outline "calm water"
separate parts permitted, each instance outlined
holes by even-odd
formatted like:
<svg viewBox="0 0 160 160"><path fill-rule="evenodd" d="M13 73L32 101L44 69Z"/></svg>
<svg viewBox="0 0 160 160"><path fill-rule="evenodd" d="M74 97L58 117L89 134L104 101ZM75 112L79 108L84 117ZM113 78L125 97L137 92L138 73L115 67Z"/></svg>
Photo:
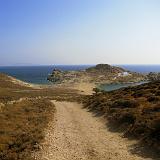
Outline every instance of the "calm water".
<svg viewBox="0 0 160 160"><path fill-rule="evenodd" d="M99 89L107 91L111 91L116 90L122 88L128 87L131 86L135 86L140 85L148 82L138 82L136 83L131 83L117 84L103 84L98 87Z"/></svg>
<svg viewBox="0 0 160 160"><path fill-rule="evenodd" d="M39 84L49 84L49 82L47 80L47 78L48 74L52 72L53 68L55 68L55 67L62 70L83 70L89 67L91 67L91 65L58 65L54 66L42 66L18 67L0 67L0 72L2 72L15 77L21 80L32 83ZM125 69L137 72L145 73L150 72L160 72L160 65L124 65L118 65L121 67L125 68Z"/></svg>

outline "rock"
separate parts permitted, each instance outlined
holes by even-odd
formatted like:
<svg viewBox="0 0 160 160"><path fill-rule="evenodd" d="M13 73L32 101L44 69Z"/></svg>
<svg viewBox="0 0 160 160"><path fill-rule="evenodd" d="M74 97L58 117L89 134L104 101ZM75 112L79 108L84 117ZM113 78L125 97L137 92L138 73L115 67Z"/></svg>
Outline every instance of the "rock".
<svg viewBox="0 0 160 160"><path fill-rule="evenodd" d="M63 71L62 71L58 69L54 69L52 72L52 74L48 75L47 80L48 80L52 82L59 83L63 80L64 75Z"/></svg>

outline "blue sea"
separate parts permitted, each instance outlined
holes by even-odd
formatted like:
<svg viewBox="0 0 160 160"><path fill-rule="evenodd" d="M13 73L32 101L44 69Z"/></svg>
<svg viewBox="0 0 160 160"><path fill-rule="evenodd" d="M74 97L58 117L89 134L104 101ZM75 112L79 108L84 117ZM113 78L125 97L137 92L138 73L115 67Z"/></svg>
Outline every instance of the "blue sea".
<svg viewBox="0 0 160 160"><path fill-rule="evenodd" d="M14 66L0 67L0 72L14 77L23 81L35 84L50 84L50 83L47 79L48 74L52 73L52 70L55 68L65 71L76 70L83 70L89 67L91 67L91 65L57 65L53 66Z"/></svg>
<svg viewBox="0 0 160 160"><path fill-rule="evenodd" d="M158 65L118 65L121 67L127 70L135 72L143 73L156 72L160 72L160 64Z"/></svg>
<svg viewBox="0 0 160 160"><path fill-rule="evenodd" d="M83 70L89 67L94 66L92 65L56 65L54 66L16 66L4 67L0 67L0 71L1 73L5 73L19 79L24 81L27 82L35 84L48 84L51 83L47 81L47 78L48 74L52 72L53 68L56 68L67 71L72 70ZM142 73L153 72L160 72L160 65L117 65L124 68L128 70Z"/></svg>

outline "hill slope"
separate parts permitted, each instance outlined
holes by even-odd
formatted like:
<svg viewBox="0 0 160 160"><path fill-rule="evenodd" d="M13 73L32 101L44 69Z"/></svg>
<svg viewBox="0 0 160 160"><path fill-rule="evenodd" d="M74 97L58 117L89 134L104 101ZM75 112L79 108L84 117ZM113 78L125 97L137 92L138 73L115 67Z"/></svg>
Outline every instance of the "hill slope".
<svg viewBox="0 0 160 160"><path fill-rule="evenodd" d="M92 95L87 97L84 101L85 106L94 112L98 114L99 113L105 116L107 120L107 121L110 125L111 123L112 129L114 125L117 131L118 130L123 128L124 134L124 135L128 136L132 136L136 137L147 144L148 145L160 151L160 81L156 81L158 82L154 82L133 87L130 87L110 92L98 92Z"/></svg>

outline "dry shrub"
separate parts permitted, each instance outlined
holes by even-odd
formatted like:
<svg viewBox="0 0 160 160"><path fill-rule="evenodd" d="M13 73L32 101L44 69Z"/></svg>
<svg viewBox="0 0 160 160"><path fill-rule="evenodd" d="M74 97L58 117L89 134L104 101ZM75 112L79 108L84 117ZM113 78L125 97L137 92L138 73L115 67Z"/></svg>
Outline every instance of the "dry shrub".
<svg viewBox="0 0 160 160"><path fill-rule="evenodd" d="M37 150L38 148L38 144L43 140L44 136L44 129L46 128L50 118L51 118L52 114L54 111L54 107L52 103L50 101L42 99L32 99L30 100L24 100L24 101L8 105L5 106L3 112L0 113L0 120L1 118L0 125L0 159L3 160L27 160L32 159L31 154L31 152Z"/></svg>
<svg viewBox="0 0 160 160"><path fill-rule="evenodd" d="M133 100L125 99L118 99L120 100L116 100L112 105L112 108L134 108L138 106L139 105L137 101Z"/></svg>
<svg viewBox="0 0 160 160"><path fill-rule="evenodd" d="M150 96L150 98L149 96L147 100L150 102L156 102L160 100L158 96Z"/></svg>

